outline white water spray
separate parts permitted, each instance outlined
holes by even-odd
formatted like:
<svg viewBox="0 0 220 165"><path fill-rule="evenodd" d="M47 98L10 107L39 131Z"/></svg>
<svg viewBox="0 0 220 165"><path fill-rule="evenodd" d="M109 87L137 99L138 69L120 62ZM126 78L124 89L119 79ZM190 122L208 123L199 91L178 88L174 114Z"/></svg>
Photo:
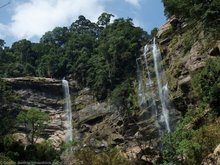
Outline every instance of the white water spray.
<svg viewBox="0 0 220 165"><path fill-rule="evenodd" d="M69 90L69 86L68 81L64 80L62 80L62 84L64 91L65 99L65 103L66 119L67 117L66 121L67 125L66 136L66 142L71 142L73 140L72 129L72 115L71 102Z"/></svg>
<svg viewBox="0 0 220 165"><path fill-rule="evenodd" d="M163 85L162 86L161 77L162 77L161 74L162 70L160 65L161 59L160 51L159 50L156 45L155 41L155 37L154 39L153 48L154 67L156 75L157 83L159 92L159 96L161 104L162 112L162 119L164 119L166 126L167 131L170 132L169 116L169 112L166 103L168 98L166 97L168 96L167 91L168 93L167 83Z"/></svg>
<svg viewBox="0 0 220 165"><path fill-rule="evenodd" d="M155 123L158 128L159 128L159 132L163 131L165 128L169 133L171 129L169 121L169 111L173 109L170 105L168 93L168 86L164 72L161 63L161 56L160 51L157 47L154 38L154 42L153 45L146 45L144 48L144 53L140 57L136 59L137 66L138 84L138 92L139 104L142 109L146 109L147 111L148 112L153 112L148 114L147 118L151 118L152 117L156 119Z"/></svg>

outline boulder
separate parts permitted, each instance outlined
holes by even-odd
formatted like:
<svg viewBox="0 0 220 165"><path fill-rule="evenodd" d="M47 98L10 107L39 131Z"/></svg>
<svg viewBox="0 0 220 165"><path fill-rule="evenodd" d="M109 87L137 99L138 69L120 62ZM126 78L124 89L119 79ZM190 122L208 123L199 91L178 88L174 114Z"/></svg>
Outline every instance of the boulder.
<svg viewBox="0 0 220 165"><path fill-rule="evenodd" d="M102 103L96 102L98 103L94 103L87 106L79 111L79 123L81 124L85 123L91 125L95 125L97 123L101 122L104 118L104 116L105 118L107 114L108 115L112 114L112 111L111 106L104 102Z"/></svg>
<svg viewBox="0 0 220 165"><path fill-rule="evenodd" d="M201 164L202 165L219 165L220 163L220 143L216 148L213 153L209 154L206 158L204 158Z"/></svg>
<svg viewBox="0 0 220 165"><path fill-rule="evenodd" d="M209 50L209 55L212 56L220 56L220 41L217 41L216 45L212 48Z"/></svg>
<svg viewBox="0 0 220 165"><path fill-rule="evenodd" d="M190 75L186 75L188 76L181 78L183 79L178 80L178 85L184 93L188 93L189 90L191 85L191 76Z"/></svg>
<svg viewBox="0 0 220 165"><path fill-rule="evenodd" d="M125 155L128 159L132 160L136 160L136 163L141 164L156 164L160 162L161 161L161 157L159 152L149 145L143 144L142 145L138 145L126 148Z"/></svg>
<svg viewBox="0 0 220 165"><path fill-rule="evenodd" d="M79 96L75 98L74 102L75 108L77 111L82 109L86 107L86 106L95 102L95 100L93 96L88 94L84 94L82 95L83 94L79 95Z"/></svg>

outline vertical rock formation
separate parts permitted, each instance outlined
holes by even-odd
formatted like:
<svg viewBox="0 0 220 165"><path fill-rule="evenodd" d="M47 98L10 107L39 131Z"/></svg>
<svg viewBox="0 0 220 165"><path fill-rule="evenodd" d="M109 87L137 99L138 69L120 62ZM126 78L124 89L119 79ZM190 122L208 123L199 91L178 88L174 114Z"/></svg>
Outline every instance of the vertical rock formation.
<svg viewBox="0 0 220 165"><path fill-rule="evenodd" d="M30 77L22 77L18 78L4 78L5 81L12 86L12 88L18 96L18 107L19 111L27 110L33 107L39 108L40 110L45 112L49 114L50 120L47 127L44 130L40 138L52 140L53 145L57 148L59 148L61 143L64 141L65 137L66 124L66 120L64 108L64 94L62 88L62 84L60 80L50 79L51 78ZM77 89L72 90L72 95L76 90ZM19 130L23 131L23 128L19 128Z"/></svg>

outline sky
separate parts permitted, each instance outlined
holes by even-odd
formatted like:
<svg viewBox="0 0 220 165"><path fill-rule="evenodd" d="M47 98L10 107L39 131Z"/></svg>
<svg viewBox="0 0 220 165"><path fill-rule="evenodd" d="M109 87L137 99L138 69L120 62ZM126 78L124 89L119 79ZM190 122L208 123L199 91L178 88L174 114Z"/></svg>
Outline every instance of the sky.
<svg viewBox="0 0 220 165"><path fill-rule="evenodd" d="M155 27L159 27L165 23L166 19L164 15L164 8L161 0L0 0L0 7L8 3L10 4L0 8L0 39L5 40L7 46L11 46L12 43L22 39L27 39L33 42L38 42L41 37L45 32L53 30L56 27L61 27L65 26L69 27L78 17L80 15L84 15L85 17L93 22L97 22L97 18L104 12L110 13L114 15L114 18L132 18L135 26L138 26L149 32Z"/></svg>

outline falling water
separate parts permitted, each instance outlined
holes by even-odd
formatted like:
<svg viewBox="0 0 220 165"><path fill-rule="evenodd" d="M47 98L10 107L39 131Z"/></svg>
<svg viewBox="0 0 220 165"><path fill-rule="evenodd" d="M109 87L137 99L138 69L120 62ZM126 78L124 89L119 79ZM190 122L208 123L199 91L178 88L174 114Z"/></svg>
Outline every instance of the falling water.
<svg viewBox="0 0 220 165"><path fill-rule="evenodd" d="M154 111L156 116L157 116L157 112L156 105L155 96L153 90L153 82L151 77L151 73L150 72L148 63L147 58L147 53L149 50L148 45L145 45L144 48L144 52L143 57L144 55L144 61L147 73L147 77L148 81L146 83L146 89L148 94L149 92L149 104L153 111Z"/></svg>
<svg viewBox="0 0 220 165"><path fill-rule="evenodd" d="M143 80L142 71L140 67L139 62L138 60L140 60L140 58L138 59L136 61L137 67L137 71L138 85L138 94L139 106L143 106L146 102L145 90L143 84Z"/></svg>
<svg viewBox="0 0 220 165"><path fill-rule="evenodd" d="M69 142L73 140L72 129L72 117L71 102L69 90L69 86L68 81L64 80L62 80L62 85L64 90L65 98L65 108L67 121L66 119L67 126L66 135L66 142Z"/></svg>
<svg viewBox="0 0 220 165"><path fill-rule="evenodd" d="M159 132L163 131L165 128L170 133L169 114L168 108L170 110L172 109L169 102L168 91L168 87L167 82L163 73L163 69L160 63L161 63L161 57L160 52L156 45L154 39L154 41L153 45L146 45L144 48L144 53L140 57L136 59L137 66L138 84L138 93L139 103L140 107L152 112L148 118L152 117L156 119L155 123L158 128L159 128ZM154 65L154 66L149 65L149 63ZM152 61L149 62L149 60L154 60L151 62Z"/></svg>
<svg viewBox="0 0 220 165"><path fill-rule="evenodd" d="M162 111L162 120L166 121L165 122L167 131L170 132L169 116L169 112L166 104L168 101L168 91L167 84L166 82L163 86L162 81L162 77L161 72L163 71L160 66L161 58L160 52L156 45L155 40L154 38L153 49L153 51L154 67L156 75L157 82L159 93L159 97L161 105Z"/></svg>

